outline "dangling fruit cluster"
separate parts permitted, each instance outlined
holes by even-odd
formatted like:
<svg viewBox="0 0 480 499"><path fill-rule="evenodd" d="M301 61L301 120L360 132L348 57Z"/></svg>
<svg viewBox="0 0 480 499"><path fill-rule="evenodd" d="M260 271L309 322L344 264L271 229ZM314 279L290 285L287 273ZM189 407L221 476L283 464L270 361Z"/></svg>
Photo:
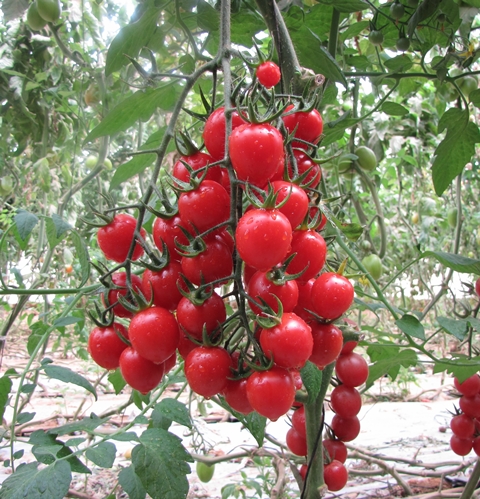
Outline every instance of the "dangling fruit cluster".
<svg viewBox="0 0 480 499"><path fill-rule="evenodd" d="M450 446L453 452L461 456L466 456L473 450L477 456L480 456L480 378L478 374L475 374L460 383L458 379L454 377L454 385L461 395L459 401L459 409L450 422L450 426L453 434L450 441Z"/></svg>

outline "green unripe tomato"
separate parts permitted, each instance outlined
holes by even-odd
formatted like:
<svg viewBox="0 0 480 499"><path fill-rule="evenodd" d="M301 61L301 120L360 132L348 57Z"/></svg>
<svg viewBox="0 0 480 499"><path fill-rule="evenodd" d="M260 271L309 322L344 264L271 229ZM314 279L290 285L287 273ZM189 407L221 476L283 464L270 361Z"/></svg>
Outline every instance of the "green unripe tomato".
<svg viewBox="0 0 480 499"><path fill-rule="evenodd" d="M417 225L419 222L419 214L418 212L414 212L411 217L411 223L415 225Z"/></svg>
<svg viewBox="0 0 480 499"><path fill-rule="evenodd" d="M2 195L7 195L12 192L13 188L13 178L9 175L5 176L0 179L0 186L2 193Z"/></svg>
<svg viewBox="0 0 480 499"><path fill-rule="evenodd" d="M467 76L465 77L460 79L458 82L459 87L462 92L465 96L467 98L469 97L470 93L478 88L478 83L475 77L471 76Z"/></svg>
<svg viewBox="0 0 480 499"><path fill-rule="evenodd" d="M35 0L33 3L31 3L27 11L27 18L26 18L28 26L34 31L38 31L42 29L46 26L47 22L44 18L39 15L37 4Z"/></svg>
<svg viewBox="0 0 480 499"><path fill-rule="evenodd" d="M358 157L357 162L360 167L365 170L369 171L373 171L377 166L377 159L374 152L369 148L365 146L359 146L355 151L355 153Z"/></svg>
<svg viewBox="0 0 480 499"><path fill-rule="evenodd" d="M97 165L98 159L99 158L93 155L89 155L91 156L88 156L85 162L85 167L89 169L92 169Z"/></svg>
<svg viewBox="0 0 480 499"><path fill-rule="evenodd" d="M447 213L447 220L448 224L451 228L455 228L456 227L457 221L458 212L457 208L453 207L454 208L450 208Z"/></svg>
<svg viewBox="0 0 480 499"><path fill-rule="evenodd" d="M112 170L113 166L113 165L110 159L106 157L103 163L106 170L108 171Z"/></svg>
<svg viewBox="0 0 480 499"><path fill-rule="evenodd" d="M402 38L397 39L396 44L396 49L399 51L404 52L408 50L410 46L410 41L409 39L405 37L400 37Z"/></svg>
<svg viewBox="0 0 480 499"><path fill-rule="evenodd" d="M48 22L56 22L60 18L61 10L61 5L60 0L36 0L38 12L43 19Z"/></svg>
<svg viewBox="0 0 480 499"><path fill-rule="evenodd" d="M393 19L398 20L402 18L405 12L404 6L400 3L396 1L390 5L390 14Z"/></svg>
<svg viewBox="0 0 480 499"><path fill-rule="evenodd" d="M378 30L372 30L369 34L369 40L372 45L377 46L381 46L384 41L384 36L382 32Z"/></svg>
<svg viewBox="0 0 480 499"><path fill-rule="evenodd" d="M342 174L347 172L351 170L353 166L353 161L349 154L344 154L339 157L338 162L338 172Z"/></svg>
<svg viewBox="0 0 480 499"><path fill-rule="evenodd" d="M371 245L370 241L366 240L363 240L361 244L361 248L365 251L367 251L371 250L372 245Z"/></svg>
<svg viewBox="0 0 480 499"><path fill-rule="evenodd" d="M378 280L382 276L383 270L382 262L379 256L375 254L370 254L362 259L362 264L373 278L373 279Z"/></svg>
<svg viewBox="0 0 480 499"><path fill-rule="evenodd" d="M204 483L208 483L212 478L214 474L215 469L215 465L209 465L200 461L196 461L196 469L197 475L200 481Z"/></svg>

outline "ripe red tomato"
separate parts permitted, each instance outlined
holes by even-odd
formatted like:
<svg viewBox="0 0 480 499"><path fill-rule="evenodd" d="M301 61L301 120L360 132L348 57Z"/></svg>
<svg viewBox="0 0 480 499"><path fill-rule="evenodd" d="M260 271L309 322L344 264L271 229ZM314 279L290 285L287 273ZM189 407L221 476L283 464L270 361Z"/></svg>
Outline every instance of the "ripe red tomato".
<svg viewBox="0 0 480 499"><path fill-rule="evenodd" d="M310 324L313 320L312 315L307 311L309 310L313 311L313 305L311 302L311 289L316 279L311 279L306 282L304 282L297 280L299 295L297 306L295 307L294 312L300 317Z"/></svg>
<svg viewBox="0 0 480 499"><path fill-rule="evenodd" d="M291 248L287 257L296 252L296 255L287 267L288 273L292 274L297 274L304 270L303 274L297 279L300 282L305 282L317 276L325 264L327 253L327 246L325 240L318 232L311 230L300 230L293 230Z"/></svg>
<svg viewBox="0 0 480 499"><path fill-rule="evenodd" d="M293 428L304 438L306 439L306 428L305 409L303 405L296 409L293 413L291 420Z"/></svg>
<svg viewBox="0 0 480 499"><path fill-rule="evenodd" d="M478 297L479 296L480 298L480 278L478 278L475 282L475 291Z"/></svg>
<svg viewBox="0 0 480 499"><path fill-rule="evenodd" d="M177 308L177 320L180 328L195 339L202 340L203 332L204 327L208 335L216 329L220 327L226 318L226 308L223 299L214 291L211 296L205 300L202 304L196 305L186 297L182 297Z"/></svg>
<svg viewBox="0 0 480 499"><path fill-rule="evenodd" d="M182 331L180 331L180 335L178 347L177 346L178 352L183 359L187 359L186 358L191 351L195 348L199 346L198 344L189 339L187 335Z"/></svg>
<svg viewBox="0 0 480 499"><path fill-rule="evenodd" d="M282 134L276 128L269 124L258 124L248 123L235 128L229 138L229 149L231 162L239 180L245 181L258 187L263 188L268 182L282 166L285 158Z"/></svg>
<svg viewBox="0 0 480 499"><path fill-rule="evenodd" d="M296 160L298 173L298 177L309 171L302 183L303 186L308 186L308 188L315 189L321 181L322 175L321 167L316 163L303 151L298 149L294 149L293 154ZM289 164L289 172L290 178L294 179L294 173L293 166Z"/></svg>
<svg viewBox="0 0 480 499"><path fill-rule="evenodd" d="M339 355L343 345L343 335L340 329L333 324L322 324L315 321L310 323L312 329L313 345L312 353L309 360L321 369L335 361Z"/></svg>
<svg viewBox="0 0 480 499"><path fill-rule="evenodd" d="M156 387L162 379L165 369L165 363L160 363L156 364L144 358L135 350L131 347L127 347L121 354L119 363L122 376L129 385L144 395Z"/></svg>
<svg viewBox="0 0 480 499"><path fill-rule="evenodd" d="M250 307L255 314L259 315L263 315L262 310L255 304L263 304L262 300L266 302L275 312L278 312L278 303L276 297L281 301L284 312L292 312L296 305L298 300L298 286L295 280L286 281L282 284L276 284L269 279L268 272L262 271L257 271L250 279L248 283L247 290L248 295L255 299L255 303L249 300Z"/></svg>
<svg viewBox="0 0 480 499"><path fill-rule="evenodd" d="M358 345L358 342L353 340L351 340L346 342L345 342L340 353L340 355L345 355L352 352Z"/></svg>
<svg viewBox="0 0 480 499"><path fill-rule="evenodd" d="M134 239L134 234L137 222L135 218L128 214L119 213L115 215L112 221L98 230L97 237L98 244L107 259L120 263L126 260L131 245ZM132 256L132 260L136 260L143 255L144 249L137 242ZM146 232L142 227L141 232L142 239L146 237Z"/></svg>
<svg viewBox="0 0 480 499"><path fill-rule="evenodd" d="M175 310L182 296L178 288L180 284L185 291L186 287L181 278L182 267L178 261L172 261L165 267L158 271L147 269L144 272L142 280L142 293L148 301L152 298L152 290L153 292L153 305L164 308L171 311Z"/></svg>
<svg viewBox="0 0 480 499"><path fill-rule="evenodd" d="M284 115L283 118L284 124L290 134L295 130L294 136L297 138L312 144L317 144L323 131L323 120L319 112L315 108L314 110L307 112L299 111L288 115ZM302 142L297 141L293 141L292 146L305 149L309 146ZM294 105L289 105L286 109L287 112L294 108Z"/></svg>
<svg viewBox="0 0 480 499"><path fill-rule="evenodd" d="M451 431L460 438L465 439L473 439L474 434L475 430L475 424L473 419L464 414L460 414L453 417L450 423Z"/></svg>
<svg viewBox="0 0 480 499"><path fill-rule="evenodd" d="M360 432L360 422L357 416L349 418L345 418L335 414L331 422L331 428L335 435L338 439L344 442L348 442L353 440L357 437Z"/></svg>
<svg viewBox="0 0 480 499"><path fill-rule="evenodd" d="M307 464L302 464L299 470L299 473L303 480L307 479L306 478L308 468Z"/></svg>
<svg viewBox="0 0 480 499"><path fill-rule="evenodd" d="M173 314L166 309L161 307L152 307L139 311L133 318L130 323L128 331L130 340L134 349L144 358L155 363L162 363L175 353L177 347L179 342L179 331L177 322Z"/></svg>
<svg viewBox="0 0 480 499"><path fill-rule="evenodd" d="M126 272L119 272L112 274L111 278L115 288L108 291L108 303L111 305L115 304L118 300L118 295L126 296L128 291L127 284ZM129 318L133 317L133 313L124 308L120 303L117 303L112 309L115 316L125 318ZM141 288L141 278L135 274L131 274L131 279L132 289L137 293Z"/></svg>
<svg viewBox="0 0 480 499"><path fill-rule="evenodd" d="M341 417L348 418L356 416L360 411L362 404L360 393L355 388L342 385L338 385L332 390L330 402L333 411Z"/></svg>
<svg viewBox="0 0 480 499"><path fill-rule="evenodd" d="M256 371L248 378L247 387L247 397L253 409L261 415L275 421L280 417L287 413L294 401L295 397L295 387L293 379L289 371L275 365L267 371Z"/></svg>
<svg viewBox="0 0 480 499"><path fill-rule="evenodd" d="M237 225L235 236L237 247L237 252L246 264L256 269L265 271L282 262L288 253L290 247L292 236L292 230L291 225L287 218L277 210L253 209L245 213L240 219Z"/></svg>
<svg viewBox="0 0 480 499"><path fill-rule="evenodd" d="M203 140L208 151L215 161L223 160L225 153L225 110L223 106L213 111L206 121L203 132ZM232 130L246 123L236 110L232 112Z"/></svg>
<svg viewBox="0 0 480 499"><path fill-rule="evenodd" d="M232 379L229 379L225 388L223 392L225 399L229 406L235 411L245 415L249 414L254 411L248 399L247 394L247 382L248 378L244 378L236 380Z"/></svg>
<svg viewBox="0 0 480 499"><path fill-rule="evenodd" d="M221 241L214 239L209 239L205 241L206 247L204 251L193 257L183 257L181 261L182 272L188 280L197 285L204 283L209 283L215 281L230 278L233 272L233 262L232 255L228 247Z"/></svg>
<svg viewBox="0 0 480 499"><path fill-rule="evenodd" d="M218 166L208 167L209 164L214 162L213 158L209 155L199 151L189 156L181 156L179 160L175 164L172 171L172 174L174 178L186 183L190 183L190 172L184 163L188 164L191 169L195 171L202 170L195 176L198 177L205 175L204 179L215 181L219 183L222 181L222 168Z"/></svg>
<svg viewBox="0 0 480 499"><path fill-rule="evenodd" d="M312 287L311 295L311 299L314 307L314 311L320 316L328 320L332 320L336 319L346 312L353 302L354 296L354 290L353 286L348 279L341 275L331 272L326 272L318 277Z"/></svg>
<svg viewBox="0 0 480 499"><path fill-rule="evenodd" d="M128 340L128 333L125 327L119 323L114 323L110 327L95 327L91 332L88 339L88 350L92 358L97 364L105 369L114 370L119 367L119 360L122 352L128 345L118 336L121 335Z"/></svg>
<svg viewBox="0 0 480 499"><path fill-rule="evenodd" d="M261 85L268 89L269 89L275 86L279 83L281 78L281 74L280 69L277 64L272 61L266 61L258 65L256 69L256 76Z"/></svg>
<svg viewBox="0 0 480 499"><path fill-rule="evenodd" d="M346 386L353 387L357 387L363 384L368 379L369 369L366 360L360 355L354 352L344 355L340 355L337 360L335 367L337 378Z"/></svg>
<svg viewBox="0 0 480 499"><path fill-rule="evenodd" d="M282 180L272 181L271 185L275 193L277 193L277 205L287 198L286 203L277 209L286 216L290 222L292 228L295 228L301 224L307 215L309 208L309 199L306 193L302 188L295 184L290 182L286 182Z"/></svg>
<svg viewBox="0 0 480 499"><path fill-rule="evenodd" d="M464 456L468 455L471 451L473 447L473 439L471 438L465 439L461 438L454 434L450 440L450 446L453 452L460 456Z"/></svg>
<svg viewBox="0 0 480 499"><path fill-rule="evenodd" d="M336 460L345 463L348 454L348 450L344 443L340 440L326 439L323 442L323 446L325 453L325 460L327 463Z"/></svg>
<svg viewBox="0 0 480 499"><path fill-rule="evenodd" d="M196 189L182 193L179 198L178 203L179 214L183 225L189 228L194 227L200 234L228 220L230 216L230 197L224 187L217 182L210 180L203 180Z"/></svg>
<svg viewBox="0 0 480 499"><path fill-rule="evenodd" d="M480 436L478 436L473 439L473 449L476 455L479 456L480 456Z"/></svg>
<svg viewBox="0 0 480 499"><path fill-rule="evenodd" d="M344 488L347 483L348 479L348 472L344 464L339 461L335 460L326 465L324 469L324 481L327 486L329 491L338 491Z"/></svg>
<svg viewBox="0 0 480 499"><path fill-rule="evenodd" d="M187 381L194 392L208 399L224 390L227 384L228 378L232 376L231 368L232 366L232 359L226 350L220 347L207 347L201 346L192 350L185 359L184 370Z"/></svg>
<svg viewBox="0 0 480 499"><path fill-rule="evenodd" d="M306 438L301 435L293 426L287 431L286 438L286 443L289 450L294 454L300 456L306 456L308 452L307 449L307 443Z"/></svg>
<svg viewBox="0 0 480 499"><path fill-rule="evenodd" d="M454 383L455 387L462 395L469 396L473 396L480 392L480 378L477 373L464 380L461 384L457 378L454 378Z"/></svg>
<svg viewBox="0 0 480 499"><path fill-rule="evenodd" d="M459 405L464 414L472 418L480 418L480 393L478 393L473 396L469 397L463 395L459 400Z"/></svg>
<svg viewBox="0 0 480 499"><path fill-rule="evenodd" d="M188 240L181 228L186 229L179 215L176 215L168 219L158 218L156 219L153 226L152 235L156 246L159 250L163 250L162 240L167 247L171 260L175 260L179 261L183 256L178 253L178 249L175 241L182 245L188 245Z"/></svg>
<svg viewBox="0 0 480 499"><path fill-rule="evenodd" d="M313 346L313 340L310 326L294 313L284 313L281 319L281 323L270 328L261 329L260 338L260 344L265 355L269 358L273 358L276 365L287 369L303 367L311 355Z"/></svg>

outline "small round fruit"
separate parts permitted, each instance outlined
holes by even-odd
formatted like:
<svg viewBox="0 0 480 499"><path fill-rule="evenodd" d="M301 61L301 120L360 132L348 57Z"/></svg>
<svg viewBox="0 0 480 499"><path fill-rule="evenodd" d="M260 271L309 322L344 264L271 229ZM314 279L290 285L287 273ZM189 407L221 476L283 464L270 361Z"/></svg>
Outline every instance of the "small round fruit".
<svg viewBox="0 0 480 499"><path fill-rule="evenodd" d="M121 335L128 340L128 334L126 329L121 323L113 323L112 326L104 327L95 327L91 332L88 339L88 350L93 360L100 366L108 370L114 370L119 367L119 360L122 353L127 347L127 343L120 338Z"/></svg>
<svg viewBox="0 0 480 499"><path fill-rule="evenodd" d="M210 465L202 462L201 461L197 461L196 465L196 469L197 475L200 481L204 483L208 483L212 478L214 474L215 468L215 464Z"/></svg>
<svg viewBox="0 0 480 499"><path fill-rule="evenodd" d="M60 0L36 0L38 12L41 17L45 20L49 22L56 22L60 18L61 10L61 4Z"/></svg>
<svg viewBox="0 0 480 499"><path fill-rule="evenodd" d="M406 37L400 37L402 38L398 38L396 42L396 47L398 51L403 52L407 51L410 47L410 40Z"/></svg>
<svg viewBox="0 0 480 499"><path fill-rule="evenodd" d="M329 491L338 491L344 488L347 483L348 479L348 472L343 463L339 461L335 460L329 464L325 466L324 471L324 479Z"/></svg>
<svg viewBox="0 0 480 499"><path fill-rule="evenodd" d="M84 101L87 106L92 106L99 103L101 99L100 92L98 85L95 83L91 83L88 87L84 94Z"/></svg>
<svg viewBox="0 0 480 499"><path fill-rule="evenodd" d="M357 162L359 166L363 169L367 171L373 171L377 166L377 159L373 150L365 146L360 146L356 148L355 153L358 157Z"/></svg>
<svg viewBox="0 0 480 499"><path fill-rule="evenodd" d="M411 223L415 225L417 225L419 222L419 213L417 212L413 212L411 216Z"/></svg>
<svg viewBox="0 0 480 499"><path fill-rule="evenodd" d="M453 207L448 210L447 215L447 220L448 224L451 228L455 228L457 224L458 210L457 208Z"/></svg>
<svg viewBox="0 0 480 499"><path fill-rule="evenodd" d="M383 272L382 261L378 255L374 254L370 254L362 259L362 263L368 272L373 278L373 279L377 280L381 277Z"/></svg>
<svg viewBox="0 0 480 499"><path fill-rule="evenodd" d="M480 298L480 278L478 278L475 283L475 291L478 297L479 296Z"/></svg>
<svg viewBox="0 0 480 499"><path fill-rule="evenodd" d="M256 70L256 75L258 80L265 88L269 89L274 87L279 83L281 78L281 74L280 69L277 64L272 61L265 61L258 66Z"/></svg>
<svg viewBox="0 0 480 499"><path fill-rule="evenodd" d="M30 4L27 13L27 22L30 28L35 31L38 31L42 29L46 26L47 22L44 18L40 16L37 5L36 0Z"/></svg>
<svg viewBox="0 0 480 499"><path fill-rule="evenodd" d="M381 46L384 41L384 36L382 32L378 30L372 30L369 35L369 40L372 45L377 46Z"/></svg>
<svg viewBox="0 0 480 499"><path fill-rule="evenodd" d="M396 20L398 20L402 18L405 12L405 8L404 7L400 2L396 1L390 5L390 15Z"/></svg>
<svg viewBox="0 0 480 499"><path fill-rule="evenodd" d="M119 361L121 374L126 382L134 389L138 390L140 393L145 394L154 389L160 382L164 374L165 368L164 363L156 364L142 357L131 347L127 347L122 353Z"/></svg>
<svg viewBox="0 0 480 499"><path fill-rule="evenodd" d="M318 277L312 287L311 295L311 299L315 312L321 317L328 320L332 320L336 319L346 312L353 302L354 296L354 290L353 286L347 278L334 272L326 272Z"/></svg>

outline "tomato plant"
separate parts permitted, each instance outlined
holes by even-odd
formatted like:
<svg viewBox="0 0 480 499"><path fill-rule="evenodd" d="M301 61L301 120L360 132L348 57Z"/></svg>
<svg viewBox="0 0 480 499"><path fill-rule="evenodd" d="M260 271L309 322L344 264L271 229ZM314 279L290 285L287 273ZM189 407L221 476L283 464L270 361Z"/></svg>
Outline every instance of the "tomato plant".
<svg viewBox="0 0 480 499"><path fill-rule="evenodd" d="M261 85L268 89L269 89L275 86L279 83L281 78L281 74L280 69L277 64L272 61L265 61L260 63L256 69L256 76Z"/></svg>
<svg viewBox="0 0 480 499"><path fill-rule="evenodd" d="M318 315L325 319L336 319L346 312L353 302L354 294L354 290L353 286L348 279L341 275L331 272L327 272L320 275L313 284L311 292L311 298L314 310Z"/></svg>
<svg viewBox="0 0 480 499"><path fill-rule="evenodd" d="M35 0L37 5L37 9L39 14L45 21L54 23L60 18L61 10L61 4L60 0Z"/></svg>

